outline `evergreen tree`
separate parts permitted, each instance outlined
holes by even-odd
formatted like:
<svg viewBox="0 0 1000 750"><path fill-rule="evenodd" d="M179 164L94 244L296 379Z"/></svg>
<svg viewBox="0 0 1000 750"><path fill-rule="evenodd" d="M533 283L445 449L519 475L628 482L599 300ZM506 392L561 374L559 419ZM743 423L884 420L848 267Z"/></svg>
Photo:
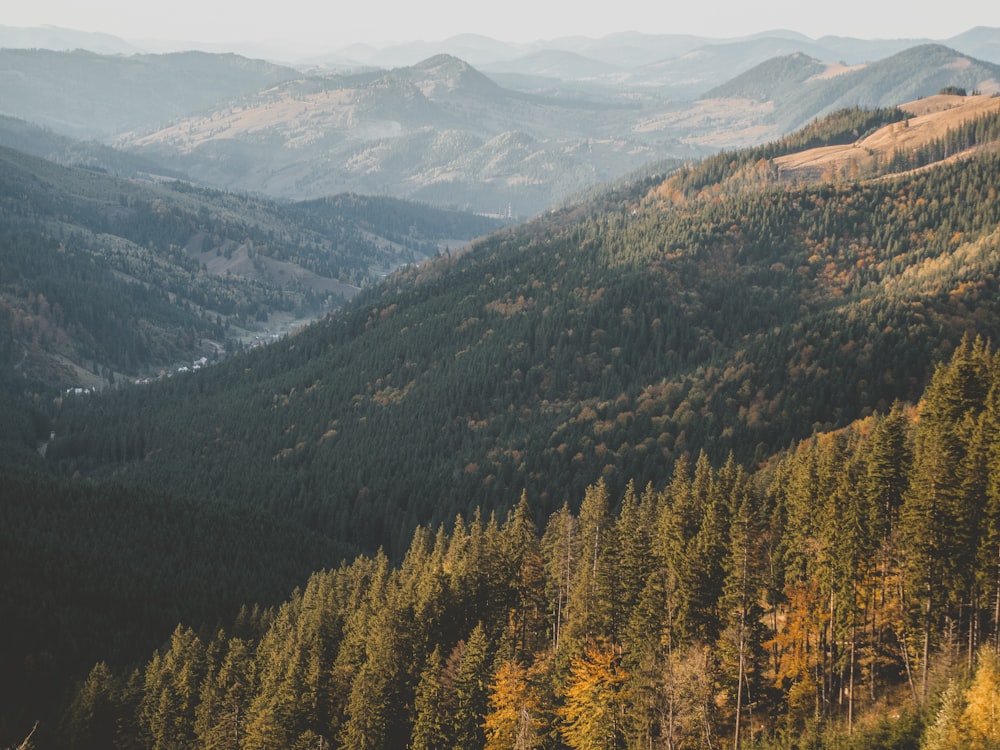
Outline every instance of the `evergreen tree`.
<svg viewBox="0 0 1000 750"><path fill-rule="evenodd" d="M68 713L67 735L72 746L83 748L111 748L117 746L117 718L120 714L122 706L117 705L117 688L114 676L106 663L100 662L93 667L80 689L76 693Z"/></svg>
<svg viewBox="0 0 1000 750"><path fill-rule="evenodd" d="M720 609L724 617L725 627L722 636L721 650L730 679L734 701L733 710L734 719L733 748L740 748L744 734L744 713L750 704L761 702L763 669L766 657L763 647L762 609L760 605L763 591L762 557L760 548L763 526L758 507L746 477L738 476L730 492L731 520L729 538L729 553L724 561L725 580Z"/></svg>
<svg viewBox="0 0 1000 750"><path fill-rule="evenodd" d="M490 680L488 665L488 645L484 629L480 623L476 625L464 646L453 681L454 699L454 711L452 719L454 742L454 750L460 750L464 748L481 747L485 741L483 722L487 712Z"/></svg>
<svg viewBox="0 0 1000 750"><path fill-rule="evenodd" d="M172 634L169 647L162 656L156 654L146 669L140 719L143 731L150 747L156 750L178 750L192 746L196 741L194 728L195 722L195 712L205 671L205 649L199 638L191 629L178 626Z"/></svg>
<svg viewBox="0 0 1000 750"><path fill-rule="evenodd" d="M414 716L414 723L409 747L413 750L449 750L453 745L450 729L449 717L446 713L449 707L441 677L443 662L437 647L428 658L416 689L413 706Z"/></svg>
<svg viewBox="0 0 1000 750"><path fill-rule="evenodd" d="M575 569L567 607L568 614L567 637L573 648L579 648L589 638L606 638L612 634L614 603L617 593L614 589L610 562L615 551L613 547L614 540L607 485L601 480L587 489L580 510L578 521L580 544L579 556Z"/></svg>
<svg viewBox="0 0 1000 750"><path fill-rule="evenodd" d="M230 638L225 643L225 654L218 669L210 672L203 683L196 712L195 727L199 745L205 749L234 750L243 747L246 720L253 686L252 678L253 652L249 645L240 638Z"/></svg>
<svg viewBox="0 0 1000 750"><path fill-rule="evenodd" d="M579 556L579 536L576 519L570 510L568 504L564 503L562 507L550 516L542 541L545 569L546 592L549 605L549 616L552 623L552 645L556 650L560 649L569 614L569 601L574 578L574 572Z"/></svg>

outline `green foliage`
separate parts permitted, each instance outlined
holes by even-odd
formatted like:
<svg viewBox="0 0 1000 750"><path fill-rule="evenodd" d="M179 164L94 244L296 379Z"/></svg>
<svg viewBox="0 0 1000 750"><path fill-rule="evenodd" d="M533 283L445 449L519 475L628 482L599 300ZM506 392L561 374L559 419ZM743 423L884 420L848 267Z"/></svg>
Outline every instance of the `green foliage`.
<svg viewBox="0 0 1000 750"><path fill-rule="evenodd" d="M958 574L950 559L964 552L947 545L925 545L921 535L907 531L913 499L940 478L923 468L934 450L947 454L949 434L969 434L970 415L990 412L1000 380L1000 357L980 341L966 339L936 373L917 407L872 417L802 443L750 476L731 459L716 469L701 455L692 474L682 462L664 490L649 488L639 498L630 484L617 502L602 481L591 486L576 516L566 508L553 514L540 539L525 495L503 522L458 521L451 533L418 528L398 568L381 555L313 575L250 639L220 633L209 642L182 626L147 664L137 697L125 697L124 680L100 664L79 690L65 731L68 744L82 746L98 735L123 748L135 740L156 748L210 741L247 748L325 743L342 748L412 747L638 747L661 741L679 748L714 747L725 741L757 748L910 748L922 747L989 746L996 736L995 704L1000 697L991 589L970 597L933 598L930 617L907 618L911 605L924 614L925 588L908 583L911 560L923 560L945 577ZM919 700L918 676L938 660L933 671L966 680L951 631L970 632L968 649L980 649L974 676L946 691L938 709ZM878 486L887 455L913 455L883 481L905 487L901 505ZM719 570L718 586L700 587L699 576L677 575L684 557L699 557L699 570ZM618 563L646 572L647 584L632 591L610 571ZM561 609L540 604L566 591L566 634L556 645L551 636ZM962 593L975 590L979 563L994 571L996 561L968 558ZM967 516L982 512L988 499L983 492L960 500ZM691 601L687 616L700 625L678 628L676 601ZM484 617L469 633L461 623L470 605ZM919 650L921 627L943 650ZM962 546L977 550L981 527L972 526ZM972 471L963 460L954 471Z"/></svg>
<svg viewBox="0 0 1000 750"><path fill-rule="evenodd" d="M282 549L255 541L247 573L302 570L285 558L298 555L330 565L267 616L242 616L226 637L208 617L168 609L182 598L169 589L162 596L173 622L187 622L134 681L96 671L67 726L67 746L108 735L107 710L118 716L114 743L148 746L238 740L245 747L405 747L419 724L423 745L552 747L591 740L558 736L558 718L577 684L579 705L615 706L614 743L712 747L729 740L831 748L883 733L860 720L890 702L915 701L917 718L884 725L885 743L910 747L924 719L935 658L951 670L996 636L1000 364L984 338L1000 324L995 155L894 180L724 193L689 201L670 181L492 237L468 252L396 274L338 314L290 338L192 375L88 398L63 398L45 461L53 471L104 478L108 485L29 479L4 512L15 520L0 554L22 608L42 567L22 547L60 524L34 518L48 494L120 499L109 507L140 530L157 527L157 502L184 507L178 529L248 517L264 528L282 518ZM585 690L589 666L574 662L590 642L602 644L622 678L615 691ZM162 537L197 562L199 538L168 529ZM192 498L182 503L151 493L149 507L120 481ZM138 550L115 543L114 570L126 570ZM332 539L369 552L335 568L343 550ZM178 585L205 592L190 581L197 564L179 566ZM274 600L244 588L236 601ZM83 524L64 500L65 523ZM454 706L446 721L432 709Z"/></svg>
<svg viewBox="0 0 1000 750"><path fill-rule="evenodd" d="M0 152L0 310L11 319L4 329L14 349L0 355L44 382L65 386L80 384L80 374L65 371L62 357L106 380L110 373L155 374L160 368L234 349L275 312L309 320L324 314L395 266L437 256L440 241L474 237L500 226L496 220L388 199L340 196L318 201L288 204L201 188L178 181L158 185L65 167L3 147Z"/></svg>
<svg viewBox="0 0 1000 750"><path fill-rule="evenodd" d="M275 512L372 551L382 544L397 560L415 523L435 525L479 506L504 513L527 486L538 498L539 518L568 501L575 507L588 484L599 476L618 494L630 477L640 486L666 476L679 455L704 449L712 460L758 461L794 440L917 396L934 360L951 352L966 325L987 336L1000 318L995 230L1000 204L988 198L999 173L996 157L986 156L895 181L771 190L673 208L661 202L660 188L627 204L492 237L470 253L406 271L363 294L349 309L280 343L186 378L90 399L66 399L59 417L49 462L57 471L106 474ZM132 424L148 461L115 446L117 424Z"/></svg>
<svg viewBox="0 0 1000 750"><path fill-rule="evenodd" d="M311 531L256 514L224 511L216 506L187 502L153 491L56 480L0 469L0 608L4 613L4 638L0 648L0 704L39 718L62 698L68 676L83 675L100 659L117 668L144 658L166 639L179 621L210 628L237 619L243 603L277 604L318 565L335 565L344 555L343 549ZM237 636L258 638L261 618L248 610L241 615ZM93 691L96 697L111 690L98 679Z"/></svg>

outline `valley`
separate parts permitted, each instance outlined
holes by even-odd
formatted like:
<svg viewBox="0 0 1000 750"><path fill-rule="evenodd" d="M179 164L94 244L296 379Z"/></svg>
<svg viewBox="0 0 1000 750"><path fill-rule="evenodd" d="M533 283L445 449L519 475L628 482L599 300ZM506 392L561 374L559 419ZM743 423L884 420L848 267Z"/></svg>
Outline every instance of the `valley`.
<svg viewBox="0 0 1000 750"><path fill-rule="evenodd" d="M636 35L520 53L470 37L407 61L408 47L366 52L363 64L316 60L297 66L198 52L127 55L0 49L0 656L0 747L71 748L606 748L836 750L991 747L997 724L984 709L997 700L1000 513L1000 75L987 28L949 41L814 39L783 31L733 41Z"/></svg>

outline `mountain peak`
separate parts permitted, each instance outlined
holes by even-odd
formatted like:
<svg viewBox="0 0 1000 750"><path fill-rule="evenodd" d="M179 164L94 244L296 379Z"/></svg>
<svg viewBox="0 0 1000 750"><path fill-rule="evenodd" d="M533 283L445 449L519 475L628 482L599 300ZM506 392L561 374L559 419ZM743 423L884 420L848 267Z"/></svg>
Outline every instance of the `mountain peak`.
<svg viewBox="0 0 1000 750"><path fill-rule="evenodd" d="M825 70L825 66L817 59L801 52L796 52L788 55L772 58L761 63L724 84L713 89L706 93L703 98L730 98L741 97L758 101L767 101L772 100L789 87L799 86L811 77L819 75Z"/></svg>
<svg viewBox="0 0 1000 750"><path fill-rule="evenodd" d="M471 65L459 58L448 53L439 53L423 60L413 65L412 70L434 71L444 69L451 70L455 69L464 71L473 69Z"/></svg>
<svg viewBox="0 0 1000 750"><path fill-rule="evenodd" d="M421 90L428 99L444 99L459 96L469 96L494 98L504 91L497 84L462 59L446 53L441 53L426 59L410 67L396 71Z"/></svg>

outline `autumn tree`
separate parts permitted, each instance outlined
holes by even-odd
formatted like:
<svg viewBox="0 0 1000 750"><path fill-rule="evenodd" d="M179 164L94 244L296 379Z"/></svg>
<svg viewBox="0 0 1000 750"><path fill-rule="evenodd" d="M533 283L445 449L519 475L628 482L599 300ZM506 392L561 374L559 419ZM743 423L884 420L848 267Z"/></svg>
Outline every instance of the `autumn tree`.
<svg viewBox="0 0 1000 750"><path fill-rule="evenodd" d="M545 723L542 700L542 693L535 672L512 658L501 662L494 673L489 689L489 710L485 718L486 750L532 750L543 746L542 740Z"/></svg>
<svg viewBox="0 0 1000 750"><path fill-rule="evenodd" d="M621 649L609 642L590 641L584 648L583 653L573 657L570 675L564 690L564 705L556 711L562 722L560 731L566 745L579 750L618 750L626 746L626 729L629 706L628 675L621 665Z"/></svg>

